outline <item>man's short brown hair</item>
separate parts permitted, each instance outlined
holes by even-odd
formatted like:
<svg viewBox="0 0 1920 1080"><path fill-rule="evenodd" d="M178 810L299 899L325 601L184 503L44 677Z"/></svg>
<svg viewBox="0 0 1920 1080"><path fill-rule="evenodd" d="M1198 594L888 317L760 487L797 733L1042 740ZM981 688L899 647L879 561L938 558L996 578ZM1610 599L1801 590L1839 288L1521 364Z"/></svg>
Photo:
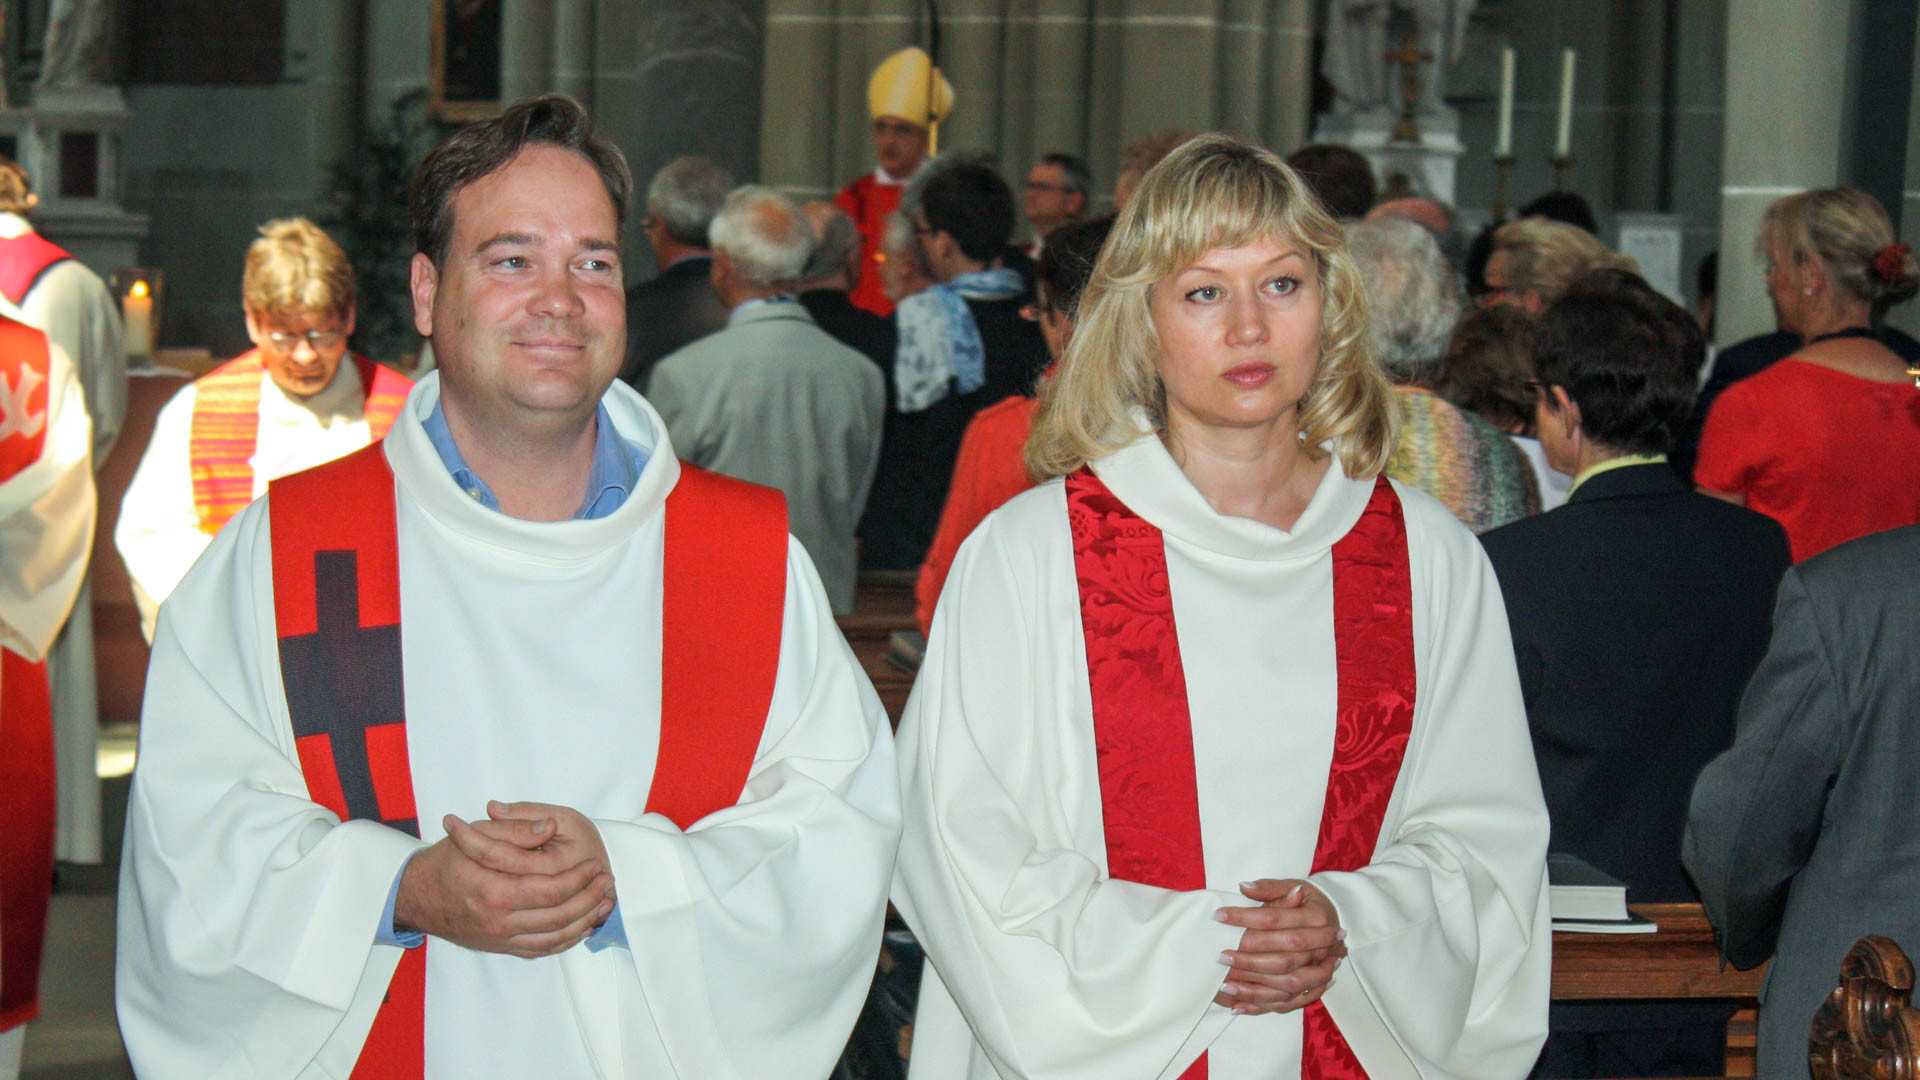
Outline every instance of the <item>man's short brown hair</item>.
<svg viewBox="0 0 1920 1080"><path fill-rule="evenodd" d="M243 304L248 312L275 317L321 314L342 319L354 308L356 293L354 273L345 252L327 234L304 217L272 220L259 228L260 236L248 248L242 284Z"/></svg>
<svg viewBox="0 0 1920 1080"><path fill-rule="evenodd" d="M35 204L28 175L23 166L8 158L0 155L0 212L25 215Z"/></svg>
<svg viewBox="0 0 1920 1080"><path fill-rule="evenodd" d="M465 127L430 152L413 175L410 196L411 223L417 250L428 255L436 267L443 266L454 230L452 200L460 190L507 165L523 150L534 144L552 145L578 154L597 170L615 210L616 223L623 225L635 182L619 147L595 133L591 119L580 104L566 95L550 94L516 104L497 117Z"/></svg>

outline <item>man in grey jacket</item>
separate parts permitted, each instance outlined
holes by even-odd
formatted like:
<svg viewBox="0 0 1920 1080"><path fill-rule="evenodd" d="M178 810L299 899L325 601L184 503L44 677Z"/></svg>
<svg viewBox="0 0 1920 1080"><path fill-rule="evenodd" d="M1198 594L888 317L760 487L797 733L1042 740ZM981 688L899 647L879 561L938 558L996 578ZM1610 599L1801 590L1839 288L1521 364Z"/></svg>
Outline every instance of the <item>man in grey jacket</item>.
<svg viewBox="0 0 1920 1080"><path fill-rule="evenodd" d="M1870 933L1891 937L1910 955L1920 955L1920 907L1912 899L1920 881L1920 829L1914 825L1920 795L1920 594L1911 581L1920 561L1920 526L1876 533L1790 568L1779 587L1772 641L1743 698L1734 746L1705 767L1694 789L1682 852L1728 960L1744 969L1772 959L1761 1001L1756 1072L1765 1077L1808 1077L1808 1032L1813 1014L1837 981L1840 962L1855 940Z"/></svg>
<svg viewBox="0 0 1920 1080"><path fill-rule="evenodd" d="M815 238L806 216L789 200L768 188L748 186L732 191L711 227L714 290L730 312L726 328L664 357L654 369L646 394L666 423L674 450L683 460L737 478L777 488L786 495L792 531L812 557L836 614L852 611L856 573L854 534L877 468L884 396L883 378L874 363L821 330L791 292L811 255Z"/></svg>

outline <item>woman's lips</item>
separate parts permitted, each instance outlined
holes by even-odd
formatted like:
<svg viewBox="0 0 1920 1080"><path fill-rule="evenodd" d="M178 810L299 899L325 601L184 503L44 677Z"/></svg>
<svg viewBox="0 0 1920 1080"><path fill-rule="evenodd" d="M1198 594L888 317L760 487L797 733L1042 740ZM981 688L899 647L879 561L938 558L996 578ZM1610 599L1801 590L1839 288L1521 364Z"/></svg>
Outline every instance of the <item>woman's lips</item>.
<svg viewBox="0 0 1920 1080"><path fill-rule="evenodd" d="M1223 378L1239 387L1246 389L1258 389L1267 384L1275 375L1276 369L1272 364L1250 363L1237 366L1224 373Z"/></svg>

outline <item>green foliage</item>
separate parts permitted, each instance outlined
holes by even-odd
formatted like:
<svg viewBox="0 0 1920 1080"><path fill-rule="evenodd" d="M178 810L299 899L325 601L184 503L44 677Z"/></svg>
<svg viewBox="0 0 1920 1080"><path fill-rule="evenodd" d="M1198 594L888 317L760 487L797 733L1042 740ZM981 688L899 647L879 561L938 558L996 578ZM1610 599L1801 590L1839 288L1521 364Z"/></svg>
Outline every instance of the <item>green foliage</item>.
<svg viewBox="0 0 1920 1080"><path fill-rule="evenodd" d="M407 358L419 352L421 340L413 329L408 283L412 246L407 193L413 170L421 158L451 130L451 126L427 116L425 89L405 93L391 104L387 120L377 127L362 128L356 139L357 148L348 161L337 162L330 171L327 207L315 219L346 250L356 275L359 300L353 349L370 358L406 368Z"/></svg>

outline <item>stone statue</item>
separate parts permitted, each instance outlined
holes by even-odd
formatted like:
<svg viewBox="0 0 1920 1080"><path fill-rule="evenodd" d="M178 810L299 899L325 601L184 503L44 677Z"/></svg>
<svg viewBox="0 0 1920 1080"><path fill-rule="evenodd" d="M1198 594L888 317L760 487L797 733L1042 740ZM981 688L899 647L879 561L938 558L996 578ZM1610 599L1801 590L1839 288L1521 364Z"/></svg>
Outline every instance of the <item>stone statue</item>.
<svg viewBox="0 0 1920 1080"><path fill-rule="evenodd" d="M1400 113L1402 72L1386 55L1402 49L1410 38L1418 51L1429 53L1435 58L1428 71L1421 72L1418 111L1423 116L1447 112L1442 100L1444 67L1458 56L1468 17L1476 5L1476 0L1326 0L1326 46L1321 70L1335 90L1335 111L1348 114L1372 112Z"/></svg>
<svg viewBox="0 0 1920 1080"><path fill-rule="evenodd" d="M51 0L41 68L35 84L37 89L79 90L112 85L112 49L114 6L112 0Z"/></svg>

